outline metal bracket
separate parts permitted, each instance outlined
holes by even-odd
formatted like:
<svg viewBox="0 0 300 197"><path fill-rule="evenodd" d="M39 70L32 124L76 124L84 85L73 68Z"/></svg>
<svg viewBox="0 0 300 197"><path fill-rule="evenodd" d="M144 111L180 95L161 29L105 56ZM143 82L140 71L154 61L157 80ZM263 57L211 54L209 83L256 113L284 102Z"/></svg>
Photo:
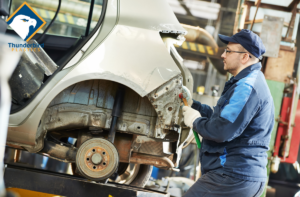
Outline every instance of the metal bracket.
<svg viewBox="0 0 300 197"><path fill-rule="evenodd" d="M157 113L157 118L154 137L162 139L164 138L169 130L178 130L174 126L179 124L179 112L181 100L179 98L179 93L182 93L182 76L178 75L168 82L153 91L147 95L154 108Z"/></svg>

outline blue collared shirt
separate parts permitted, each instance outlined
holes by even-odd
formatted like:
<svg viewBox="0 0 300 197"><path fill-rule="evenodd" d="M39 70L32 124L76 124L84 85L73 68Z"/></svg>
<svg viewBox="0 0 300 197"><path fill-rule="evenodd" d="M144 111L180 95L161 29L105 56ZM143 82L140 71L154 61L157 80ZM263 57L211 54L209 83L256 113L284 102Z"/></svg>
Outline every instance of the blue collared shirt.
<svg viewBox="0 0 300 197"><path fill-rule="evenodd" d="M208 106L194 100L192 107L200 112L202 117L196 119L193 124L193 129L199 133L203 138L200 155L201 165L201 169L203 174L209 171L214 170L222 171L222 173L238 178L253 181L266 181L267 175L266 167L267 163L267 156L266 152L268 148L274 123L274 106L272 97L263 74L260 70L262 64L256 63L242 70L237 76L233 77L226 83L221 96L217 104L213 110Z"/></svg>

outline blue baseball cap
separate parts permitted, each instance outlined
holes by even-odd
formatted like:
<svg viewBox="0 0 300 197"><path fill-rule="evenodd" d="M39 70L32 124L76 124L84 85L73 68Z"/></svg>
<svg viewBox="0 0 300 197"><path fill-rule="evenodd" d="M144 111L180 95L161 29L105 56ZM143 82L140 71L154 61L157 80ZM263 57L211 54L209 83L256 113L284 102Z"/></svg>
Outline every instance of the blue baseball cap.
<svg viewBox="0 0 300 197"><path fill-rule="evenodd" d="M222 42L226 44L230 43L228 42L238 43L242 45L248 52L252 54L256 57L261 60L262 58L262 56L265 52L265 47L262 42L262 41L258 35L247 29L242 29L241 31L232 36L231 37L219 34L219 37Z"/></svg>

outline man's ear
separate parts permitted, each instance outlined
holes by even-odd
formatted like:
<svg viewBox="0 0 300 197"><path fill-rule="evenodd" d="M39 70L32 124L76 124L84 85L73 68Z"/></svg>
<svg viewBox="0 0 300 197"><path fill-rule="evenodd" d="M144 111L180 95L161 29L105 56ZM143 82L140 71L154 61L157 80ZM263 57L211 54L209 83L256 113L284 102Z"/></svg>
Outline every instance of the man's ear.
<svg viewBox="0 0 300 197"><path fill-rule="evenodd" d="M242 58L241 60L243 64L247 63L248 62L250 58L248 54L247 53L243 53Z"/></svg>

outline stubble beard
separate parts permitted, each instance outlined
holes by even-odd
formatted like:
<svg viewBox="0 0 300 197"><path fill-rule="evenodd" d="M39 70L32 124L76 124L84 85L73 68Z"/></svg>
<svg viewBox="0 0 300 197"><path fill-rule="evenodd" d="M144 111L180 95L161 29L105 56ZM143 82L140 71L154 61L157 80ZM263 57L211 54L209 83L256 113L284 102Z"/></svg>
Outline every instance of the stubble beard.
<svg viewBox="0 0 300 197"><path fill-rule="evenodd" d="M232 67L234 66L231 66L226 63L224 63L224 70L228 72L233 75L234 75L234 73L236 69L234 68Z"/></svg>

